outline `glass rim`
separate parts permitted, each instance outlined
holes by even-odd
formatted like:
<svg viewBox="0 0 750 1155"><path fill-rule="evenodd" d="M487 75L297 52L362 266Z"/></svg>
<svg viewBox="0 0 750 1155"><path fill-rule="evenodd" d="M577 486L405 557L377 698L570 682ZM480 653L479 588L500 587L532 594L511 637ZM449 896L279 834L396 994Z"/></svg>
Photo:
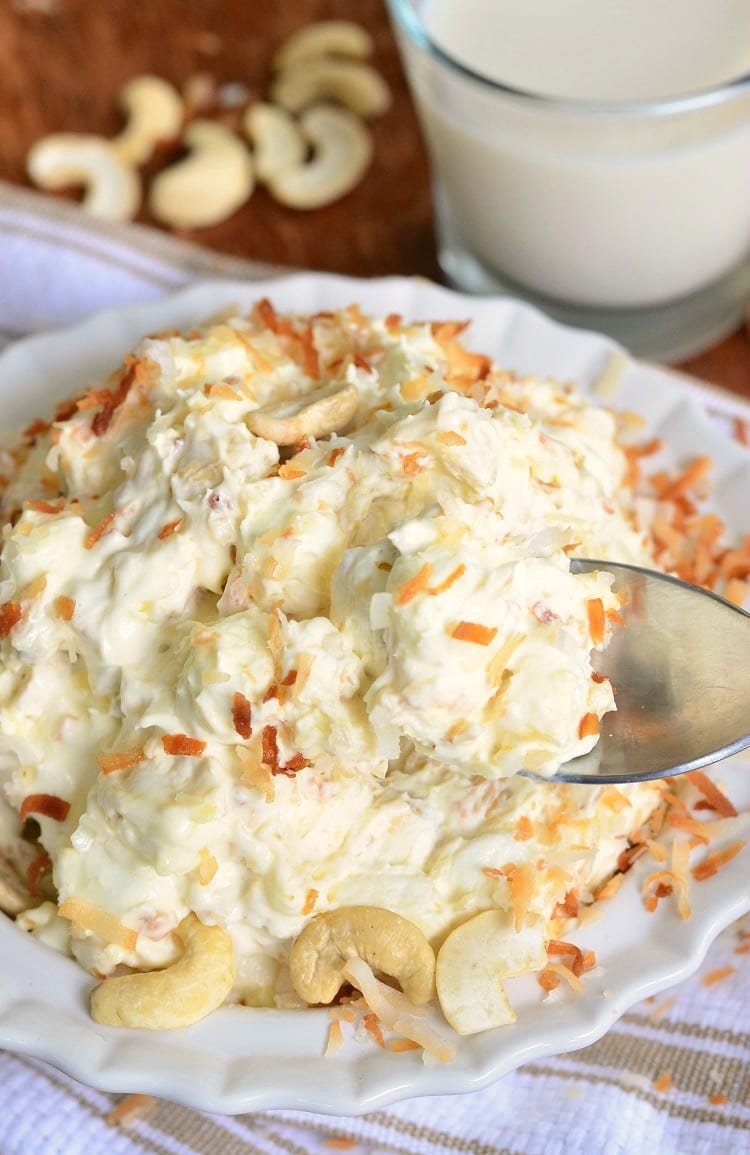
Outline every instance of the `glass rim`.
<svg viewBox="0 0 750 1155"><path fill-rule="evenodd" d="M510 85L494 80L481 72L476 71L450 55L431 38L416 11L413 0L386 0L388 7L404 31L416 45L442 64L486 89L511 98L539 110L616 117L633 117L646 115L669 116L697 111L732 100L750 89L750 72L723 84L680 96L656 100L630 101L598 101L585 99L557 97Z"/></svg>

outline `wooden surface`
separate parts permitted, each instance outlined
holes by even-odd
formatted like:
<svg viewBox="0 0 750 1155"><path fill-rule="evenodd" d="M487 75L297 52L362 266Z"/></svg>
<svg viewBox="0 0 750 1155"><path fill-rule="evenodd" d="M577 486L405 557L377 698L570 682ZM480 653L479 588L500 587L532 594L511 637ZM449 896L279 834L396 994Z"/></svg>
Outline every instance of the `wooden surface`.
<svg viewBox="0 0 750 1155"><path fill-rule="evenodd" d="M360 187L329 208L303 213L280 207L258 188L249 203L224 224L184 236L204 245L233 254L285 264L363 275L416 272L438 279L426 157L382 0L0 0L0 177L25 184L24 158L31 142L50 132L64 130L113 134L121 126L115 100L122 82L140 72L156 72L181 87L190 76L208 71L220 83L241 81L256 99L267 91L271 51L293 30L313 20L334 16L356 19L371 31L377 44L373 62L389 82L394 98L392 110L373 124L376 159ZM750 340L745 330L682 367L690 372L750 397Z"/></svg>

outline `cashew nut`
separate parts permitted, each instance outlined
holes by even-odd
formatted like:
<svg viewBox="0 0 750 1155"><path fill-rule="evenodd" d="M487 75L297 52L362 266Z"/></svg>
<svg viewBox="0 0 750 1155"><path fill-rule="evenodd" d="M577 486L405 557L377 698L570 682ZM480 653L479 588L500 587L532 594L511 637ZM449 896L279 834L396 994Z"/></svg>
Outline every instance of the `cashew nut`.
<svg viewBox="0 0 750 1155"><path fill-rule="evenodd" d="M32 182L44 189L56 189L70 185L83 185L86 191L81 207L92 215L108 220L121 221L132 219L138 210L141 197L139 178L130 166L124 163L110 143L102 138L93 135L60 133L44 138L33 145L27 157L27 170Z"/></svg>
<svg viewBox="0 0 750 1155"><path fill-rule="evenodd" d="M331 1003L344 980L343 972L348 960L361 957L373 968L397 979L406 997L414 1004L421 1005L429 1001L434 991L435 956L431 946L420 930L411 922L388 910L367 906L343 907L316 917L307 924L292 946L289 958L290 975L295 990L308 1004Z"/></svg>
<svg viewBox="0 0 750 1155"><path fill-rule="evenodd" d="M154 216L169 226L181 228L207 227L225 220L250 197L254 186L253 164L248 150L230 129L213 121L196 120L186 128L183 139L191 154L159 174L153 182L148 204Z"/></svg>
<svg viewBox="0 0 750 1155"><path fill-rule="evenodd" d="M119 102L128 119L125 129L110 142L122 161L132 166L140 165L148 160L159 142L177 137L181 128L183 119L183 103L177 91L164 79L149 74L132 78L122 89L119 96Z"/></svg>
<svg viewBox="0 0 750 1155"><path fill-rule="evenodd" d="M322 105L305 111L300 121L302 131L314 148L314 155L311 161L282 169L268 180L269 190L278 201L292 208L309 209L320 207L338 199L355 187L368 167L372 156L372 141L368 131L361 121L344 110Z"/></svg>
<svg viewBox="0 0 750 1155"><path fill-rule="evenodd" d="M254 147L255 170L259 180L266 181L285 169L301 166L307 154L307 145L293 117L281 107L266 102L257 102L249 107L244 116L243 126Z"/></svg>
<svg viewBox="0 0 750 1155"><path fill-rule="evenodd" d="M371 55L373 48L373 41L368 31L356 23L345 20L330 20L317 22L302 28L287 39L274 55L272 63L275 70L285 68L311 58L334 55L355 58L364 58Z"/></svg>
<svg viewBox="0 0 750 1155"><path fill-rule="evenodd" d="M503 985L504 979L541 969L547 962L543 920L528 918L524 927L516 933L512 913L494 909L476 915L452 931L445 940L438 953L436 967L436 983L439 1002L446 1019L459 1035L468 1035L514 1022L517 1017L508 1000Z"/></svg>
<svg viewBox="0 0 750 1155"><path fill-rule="evenodd" d="M248 413L245 419L248 428L255 435L282 446L297 444L303 437L318 438L334 432L339 432L350 422L356 412L358 404L358 392L354 384L343 387L325 387L297 398L274 403Z"/></svg>
<svg viewBox="0 0 750 1155"><path fill-rule="evenodd" d="M92 1018L97 1022L106 1025L158 1030L175 1029L193 1024L208 1015L224 1001L235 981L236 967L231 939L219 926L205 926L192 912L180 924L176 933L183 943L184 951L178 961L163 970L129 974L106 979L92 991L90 1007Z"/></svg>
<svg viewBox="0 0 750 1155"><path fill-rule="evenodd" d="M357 115L367 118L375 117L385 112L391 104L390 92L381 75L368 65L355 61L326 57L306 60L284 70L275 79L271 88L271 99L294 114L320 100L334 100L344 105Z"/></svg>

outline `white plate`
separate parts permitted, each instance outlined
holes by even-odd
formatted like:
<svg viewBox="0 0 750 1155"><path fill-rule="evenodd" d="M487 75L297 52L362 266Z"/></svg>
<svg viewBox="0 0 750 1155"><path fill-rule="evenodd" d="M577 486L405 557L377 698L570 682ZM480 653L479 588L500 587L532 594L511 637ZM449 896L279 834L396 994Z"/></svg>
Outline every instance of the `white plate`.
<svg viewBox="0 0 750 1155"><path fill-rule="evenodd" d="M0 918L0 1047L41 1057L84 1082L108 1091L147 1092L211 1111L230 1113L285 1107L341 1114L362 1113L411 1096L466 1091L485 1086L530 1059L575 1049L596 1041L630 1005L692 974L719 931L750 909L750 848L739 855L714 878L692 888L693 919L680 922L669 900L653 916L644 912L638 891L647 866L638 862L598 922L572 937L595 952L602 967L586 977L582 996L561 990L545 1003L534 979L514 980L511 997L520 1014L516 1025L460 1041L457 1060L449 1065L426 1065L416 1052L395 1055L351 1042L333 1059L322 1058L328 1027L326 1012L287 1012L224 1008L193 1028L171 1033L128 1032L94 1025L86 1011L90 979L74 962L51 952ZM20 342L0 357L0 380L4 425L18 425L50 411L50 402L103 377L144 334L168 327L186 327L233 303L245 309L261 295L269 295L277 309L320 310L358 301L366 312L421 318L472 318L469 343L511 369L577 380L584 391L591 390L617 347L607 338L558 326L532 308L512 300L465 297L417 280L356 281L332 276L300 275L259 284L216 282L196 286L159 302L104 312L75 327ZM704 404L713 397L662 370L630 362L610 404L639 411L648 419L648 433L663 434L671 446L664 463L708 452L716 460L714 503L735 531L746 530L750 477L750 453L729 441L706 415ZM717 771L739 806L750 809L750 759L735 758ZM743 820L744 837L750 838L750 813ZM735 412L750 415L739 401Z"/></svg>

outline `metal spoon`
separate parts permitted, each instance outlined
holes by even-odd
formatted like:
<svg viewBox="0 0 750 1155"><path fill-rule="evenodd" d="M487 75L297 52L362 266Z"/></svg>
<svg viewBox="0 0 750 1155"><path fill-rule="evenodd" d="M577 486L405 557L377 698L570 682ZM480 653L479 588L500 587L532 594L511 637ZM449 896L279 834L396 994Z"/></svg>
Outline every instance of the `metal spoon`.
<svg viewBox="0 0 750 1155"><path fill-rule="evenodd" d="M602 717L601 738L591 752L566 762L550 780L524 771L525 776L545 781L578 783L635 782L680 774L719 760L750 746L750 614L714 594L666 575L633 566L578 558L570 564L574 574L603 570L615 575L615 590L627 589L630 598L623 611L625 626L617 628L606 650L594 655L594 669L612 679L618 709Z"/></svg>

